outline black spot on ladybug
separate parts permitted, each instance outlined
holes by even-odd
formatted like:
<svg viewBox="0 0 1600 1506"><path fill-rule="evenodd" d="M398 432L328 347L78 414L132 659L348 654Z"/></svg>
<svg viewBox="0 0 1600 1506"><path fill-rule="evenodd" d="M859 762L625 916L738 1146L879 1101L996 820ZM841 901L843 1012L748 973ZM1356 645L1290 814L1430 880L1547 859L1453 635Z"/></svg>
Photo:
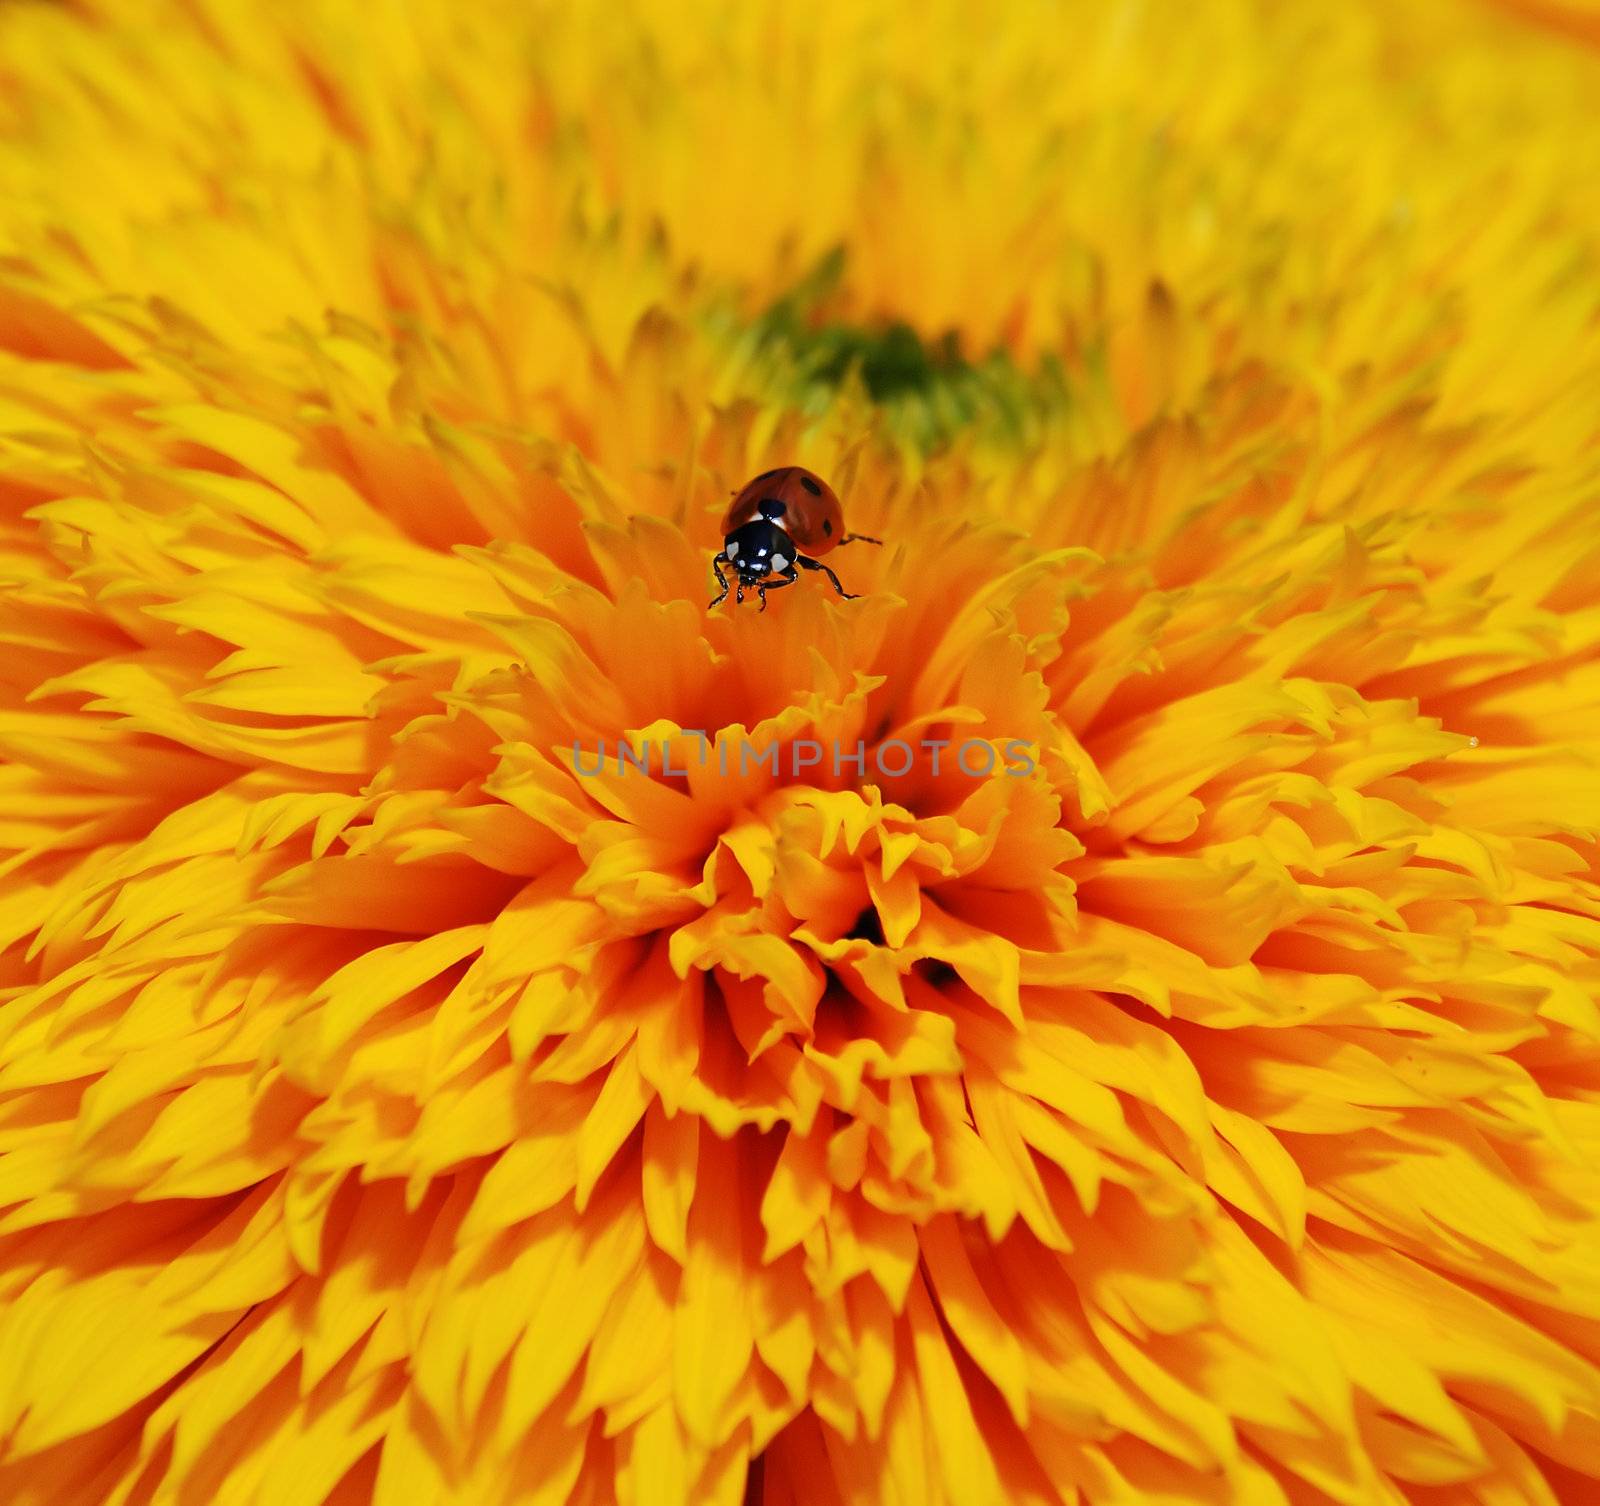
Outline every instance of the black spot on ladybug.
<svg viewBox="0 0 1600 1506"><path fill-rule="evenodd" d="M774 519L783 516L786 511L786 505L781 499L769 497L758 502L758 512L763 516L769 519Z"/></svg>
<svg viewBox="0 0 1600 1506"><path fill-rule="evenodd" d="M823 531L825 535L831 535L833 531L833 526L830 519L825 519L823 523Z"/></svg>
<svg viewBox="0 0 1600 1506"><path fill-rule="evenodd" d="M766 480L778 474L777 469L772 469L754 478L758 481Z"/></svg>
<svg viewBox="0 0 1600 1506"><path fill-rule="evenodd" d="M822 493L822 488L813 480L809 477L801 476L801 483L808 491L814 495L820 496Z"/></svg>

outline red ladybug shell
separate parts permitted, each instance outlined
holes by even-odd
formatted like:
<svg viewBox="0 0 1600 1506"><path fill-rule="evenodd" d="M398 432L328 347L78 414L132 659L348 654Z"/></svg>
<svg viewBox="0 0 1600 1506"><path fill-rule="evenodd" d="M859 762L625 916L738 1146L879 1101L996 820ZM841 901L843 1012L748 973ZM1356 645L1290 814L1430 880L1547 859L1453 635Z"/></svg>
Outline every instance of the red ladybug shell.
<svg viewBox="0 0 1600 1506"><path fill-rule="evenodd" d="M724 536L761 515L763 502L781 502L784 510L778 515L770 506L764 511L808 556L817 557L834 548L844 536L842 507L833 489L811 470L798 466L786 466L764 472L747 483L734 497L723 523Z"/></svg>

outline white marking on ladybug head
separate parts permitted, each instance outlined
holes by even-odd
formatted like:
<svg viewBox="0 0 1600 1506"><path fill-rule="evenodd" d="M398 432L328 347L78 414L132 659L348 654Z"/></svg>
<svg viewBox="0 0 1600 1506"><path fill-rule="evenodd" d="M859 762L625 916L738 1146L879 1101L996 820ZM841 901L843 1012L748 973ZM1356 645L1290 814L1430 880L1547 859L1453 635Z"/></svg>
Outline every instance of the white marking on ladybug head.
<svg viewBox="0 0 1600 1506"><path fill-rule="evenodd" d="M731 559L736 558L739 552L740 545L736 540L728 544L726 548L726 554Z"/></svg>
<svg viewBox="0 0 1600 1506"><path fill-rule="evenodd" d="M788 568L789 561L780 555L775 555L771 562L775 570L783 570Z"/></svg>

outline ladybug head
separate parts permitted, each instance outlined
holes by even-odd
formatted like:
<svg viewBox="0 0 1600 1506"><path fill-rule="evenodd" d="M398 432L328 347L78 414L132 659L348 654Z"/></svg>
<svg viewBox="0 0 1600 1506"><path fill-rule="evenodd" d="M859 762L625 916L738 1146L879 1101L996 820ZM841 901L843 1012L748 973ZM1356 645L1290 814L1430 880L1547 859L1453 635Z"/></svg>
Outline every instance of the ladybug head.
<svg viewBox="0 0 1600 1506"><path fill-rule="evenodd" d="M781 529L765 518L757 518L743 525L726 536L722 551L744 584L753 584L774 575L786 572L793 566L796 552L793 540Z"/></svg>

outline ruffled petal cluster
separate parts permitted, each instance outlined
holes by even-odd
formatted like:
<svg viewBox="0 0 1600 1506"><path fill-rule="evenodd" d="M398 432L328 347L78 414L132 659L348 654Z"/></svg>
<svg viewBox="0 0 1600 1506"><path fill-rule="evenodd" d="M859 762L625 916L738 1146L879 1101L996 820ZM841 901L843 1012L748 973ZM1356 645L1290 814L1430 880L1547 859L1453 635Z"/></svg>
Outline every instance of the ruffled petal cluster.
<svg viewBox="0 0 1600 1506"><path fill-rule="evenodd" d="M800 8L629 2L603 24L575 5L88 0L0 14L0 1501L17 1506L939 1506L1582 1506L1600 1497L1600 555L1600 29L1577 3L1074 5L1068 14L833 0ZM853 528L886 541L830 555L857 601L809 576L764 611L705 608L728 492L791 460L833 480Z"/></svg>

